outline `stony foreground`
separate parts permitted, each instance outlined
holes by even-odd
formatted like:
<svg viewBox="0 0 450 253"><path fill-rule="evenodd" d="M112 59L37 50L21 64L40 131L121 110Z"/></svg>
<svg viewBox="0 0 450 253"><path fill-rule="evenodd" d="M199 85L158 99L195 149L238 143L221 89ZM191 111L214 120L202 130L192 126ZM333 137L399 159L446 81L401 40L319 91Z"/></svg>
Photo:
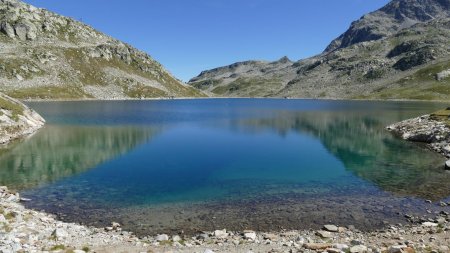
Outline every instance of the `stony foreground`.
<svg viewBox="0 0 450 253"><path fill-rule="evenodd" d="M103 229L97 228L90 228L76 224L66 223L57 220L49 214L26 209L20 202L29 200L20 198L19 194L11 192L5 187L0 187L0 253L19 252L74 252L78 253L87 252L197 252L201 253L222 252L326 252L334 253L343 252L359 253L364 252L410 253L415 252L450 252L450 215L445 211L431 214L436 218L414 217L406 216L411 221L411 225L390 225L385 230L369 233L364 233L357 230L353 226L341 227L326 224L321 231L284 231L273 233L258 233L253 231L233 232L222 230L217 230L211 233L205 232L193 237L180 235L158 235L154 237L137 238L132 233L121 231L120 224L114 223L109 227ZM448 203L440 204L443 210Z"/></svg>

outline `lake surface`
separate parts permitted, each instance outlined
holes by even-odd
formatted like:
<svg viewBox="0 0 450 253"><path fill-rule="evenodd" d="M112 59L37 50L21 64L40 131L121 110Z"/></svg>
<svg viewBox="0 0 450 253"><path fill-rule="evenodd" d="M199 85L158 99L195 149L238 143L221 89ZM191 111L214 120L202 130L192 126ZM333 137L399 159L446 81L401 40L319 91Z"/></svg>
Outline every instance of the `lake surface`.
<svg viewBox="0 0 450 253"><path fill-rule="evenodd" d="M118 221L127 229L141 235L160 233L188 233L225 228L233 230L251 229L268 231L283 229L315 228L330 222L341 225L354 225L365 231L381 227L387 222L403 222L404 213L421 215L430 208L425 199L436 201L448 200L450 193L450 173L445 172L442 166L445 159L419 145L398 139L384 129L388 124L442 109L446 104L419 102L388 102L246 99L207 99L203 100L50 102L36 102L28 104L46 118L48 124L35 135L0 151L0 184L19 190L26 197L32 199L28 207L57 214L60 219L98 226L108 225L112 221Z"/></svg>

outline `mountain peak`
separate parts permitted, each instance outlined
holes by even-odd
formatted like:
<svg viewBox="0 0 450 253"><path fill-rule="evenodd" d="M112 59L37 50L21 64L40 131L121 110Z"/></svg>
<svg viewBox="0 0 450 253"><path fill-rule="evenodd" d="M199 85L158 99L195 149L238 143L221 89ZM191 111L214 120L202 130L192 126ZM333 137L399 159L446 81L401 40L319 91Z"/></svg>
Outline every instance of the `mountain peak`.
<svg viewBox="0 0 450 253"><path fill-rule="evenodd" d="M450 17L450 0L392 0L387 5L376 11L363 16L358 20L352 23L350 27L346 32L330 43L324 52L330 52L340 48L344 48L361 42L377 40L393 34L403 29L408 28L418 23L426 22L438 18Z"/></svg>

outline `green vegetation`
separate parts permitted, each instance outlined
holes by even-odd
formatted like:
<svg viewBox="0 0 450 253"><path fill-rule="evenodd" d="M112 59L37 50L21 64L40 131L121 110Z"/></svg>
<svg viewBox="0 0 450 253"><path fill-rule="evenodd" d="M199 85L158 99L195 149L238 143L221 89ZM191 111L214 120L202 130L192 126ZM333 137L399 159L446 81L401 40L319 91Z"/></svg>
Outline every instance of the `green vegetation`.
<svg viewBox="0 0 450 253"><path fill-rule="evenodd" d="M57 86L46 86L40 87L19 89L8 91L3 92L12 97L20 99L30 99L34 98L43 99L73 99L88 98L92 97L84 92L81 87L73 86L55 87Z"/></svg>
<svg viewBox="0 0 450 253"><path fill-rule="evenodd" d="M52 251L64 250L67 248L63 245L56 245L52 247L51 246L50 251Z"/></svg>
<svg viewBox="0 0 450 253"><path fill-rule="evenodd" d="M364 99L406 99L429 100L446 100L450 99L450 79L439 81L436 78L437 73L445 70L450 69L450 60L449 60L428 66L417 71L411 75L399 80L391 86L382 87L375 90L370 95L358 96L353 98Z"/></svg>
<svg viewBox="0 0 450 253"><path fill-rule="evenodd" d="M450 126L450 110L446 109L441 109L443 110L440 110L431 114L430 115L430 116L432 119L440 121L445 123Z"/></svg>
<svg viewBox="0 0 450 253"><path fill-rule="evenodd" d="M271 79L267 79L255 77L256 78L240 78L229 84L223 86L219 86L212 90L213 93L220 95L227 95L232 93L235 94L239 94L239 96L243 96L254 97L261 96L261 94L270 94L278 91L282 84L280 79L276 78Z"/></svg>
<svg viewBox="0 0 450 253"><path fill-rule="evenodd" d="M201 90L205 90L212 86L215 86L220 84L220 81L215 79L211 79L213 80L207 80L195 82L190 83L190 85L196 88Z"/></svg>
<svg viewBox="0 0 450 253"><path fill-rule="evenodd" d="M85 245L82 249L83 251L88 252L90 251L90 248L86 246Z"/></svg>
<svg viewBox="0 0 450 253"><path fill-rule="evenodd" d="M127 95L133 98L139 98L158 97L166 97L168 96L166 92L156 88L148 86L141 85L137 85L137 86L130 87L126 86L124 88L126 96Z"/></svg>
<svg viewBox="0 0 450 253"><path fill-rule="evenodd" d="M12 212L10 212L5 215L5 219L9 220L13 220L16 216L16 213Z"/></svg>
<svg viewBox="0 0 450 253"><path fill-rule="evenodd" d="M13 102L2 97L0 97L0 107L1 109L11 111L12 117L13 120L17 121L19 115L23 114L24 108L19 104Z"/></svg>
<svg viewBox="0 0 450 253"><path fill-rule="evenodd" d="M164 71L159 63L153 61L151 66L148 62L143 62L139 57L135 57L130 53L131 60L128 65L126 61L114 56L108 60L104 58L88 58L83 49L68 49L64 51L64 56L68 61L73 69L80 75L79 79L83 85L98 85L102 86L114 83L125 88L125 93L133 98L166 97L170 96L165 92L153 87L145 86L141 84L136 87L130 87L130 79L125 77L121 78L113 78L114 80L104 72L105 69L110 68L125 72L126 73L150 80L154 80L165 86L174 96L197 97L204 97L205 95L191 87L182 85L171 76Z"/></svg>
<svg viewBox="0 0 450 253"><path fill-rule="evenodd" d="M26 59L14 58L4 58L0 60L0 74L10 79L16 79L18 75L25 79L30 79L33 77L40 76L44 73L37 65L30 61Z"/></svg>

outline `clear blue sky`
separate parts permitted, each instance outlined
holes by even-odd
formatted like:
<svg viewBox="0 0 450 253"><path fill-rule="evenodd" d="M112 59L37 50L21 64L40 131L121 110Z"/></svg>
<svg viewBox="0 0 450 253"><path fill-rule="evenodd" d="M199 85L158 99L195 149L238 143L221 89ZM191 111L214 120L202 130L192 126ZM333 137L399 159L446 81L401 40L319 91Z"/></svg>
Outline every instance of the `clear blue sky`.
<svg viewBox="0 0 450 253"><path fill-rule="evenodd" d="M24 0L27 2L82 21L99 30L147 52L177 77L185 81L197 75L203 70L230 64L239 61L254 59L265 60L275 60L285 55L295 61L321 52L331 40L346 30L352 21L357 19L367 12L373 11L386 4L389 0L127 0Z"/></svg>

